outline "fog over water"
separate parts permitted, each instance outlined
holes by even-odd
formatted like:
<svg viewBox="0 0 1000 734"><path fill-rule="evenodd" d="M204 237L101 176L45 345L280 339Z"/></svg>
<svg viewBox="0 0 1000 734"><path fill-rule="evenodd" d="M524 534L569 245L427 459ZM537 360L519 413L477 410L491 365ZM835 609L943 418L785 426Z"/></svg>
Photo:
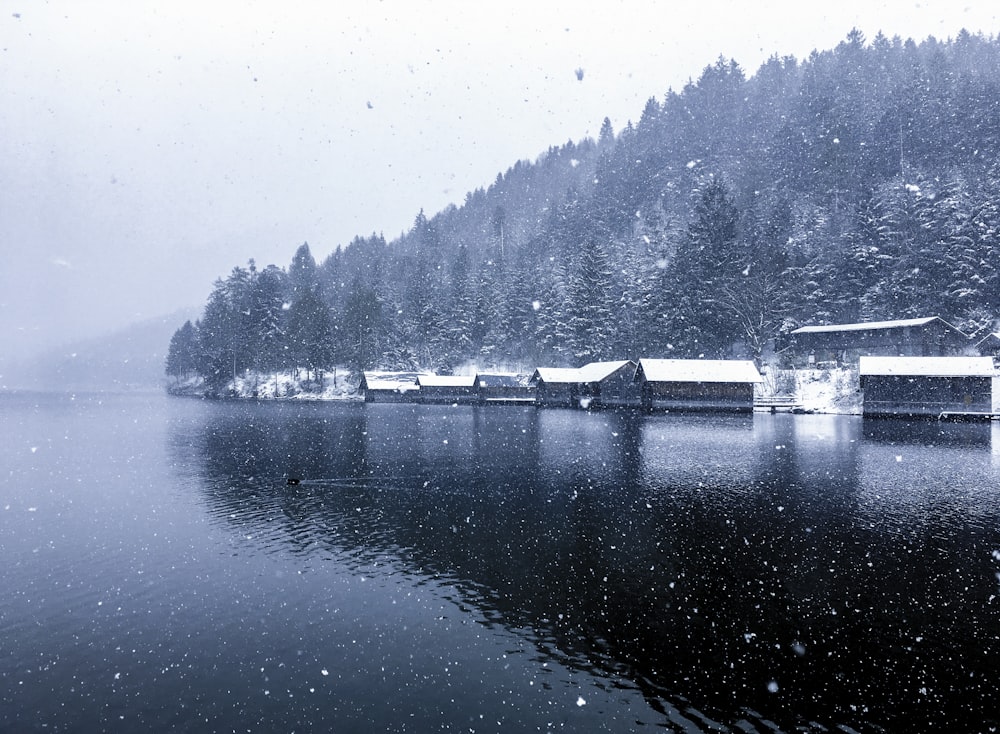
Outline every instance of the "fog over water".
<svg viewBox="0 0 1000 734"><path fill-rule="evenodd" d="M805 57L814 49L832 48L855 26L867 36L954 37L961 28L993 35L998 19L992 3L856 1L820 6L714 2L683 9L652 2L608 2L596 14L571 3L368 3L350 7L334 3L221 3L5 2L0 13L0 297L0 367L27 353L204 303L213 280L249 259L286 266L297 246L306 240L319 260L357 235L382 232L390 239L409 227L421 207L430 215L492 180L519 159L533 159L550 146L595 135L606 115L617 130L638 117L646 100L680 88L720 55L736 60L749 75L771 54Z"/></svg>

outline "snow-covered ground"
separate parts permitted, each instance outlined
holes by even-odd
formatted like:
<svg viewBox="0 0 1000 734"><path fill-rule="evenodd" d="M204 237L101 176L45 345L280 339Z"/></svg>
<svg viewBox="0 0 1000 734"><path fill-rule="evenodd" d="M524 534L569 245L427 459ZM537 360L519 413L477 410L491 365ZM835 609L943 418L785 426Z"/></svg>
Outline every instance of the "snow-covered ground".
<svg viewBox="0 0 1000 734"><path fill-rule="evenodd" d="M257 373L250 371L230 382L221 394L241 398L316 400L357 400L363 397L358 391L358 380L349 372L342 370L325 374L321 383L306 380L306 372L302 370L271 373ZM206 395L207 388L202 378L192 378L187 380L169 384L168 389L172 394L202 397Z"/></svg>
<svg viewBox="0 0 1000 734"><path fill-rule="evenodd" d="M238 396L262 399L289 399L312 400L359 399L357 380L344 371L325 374L321 384L305 381L305 370L297 373L291 371L263 374L249 372L235 381L235 389Z"/></svg>
<svg viewBox="0 0 1000 734"><path fill-rule="evenodd" d="M775 370L766 368L762 370L763 382L758 389L758 398L782 398L804 412L830 414L860 414L862 410L862 400L857 371L846 368L822 369L801 369Z"/></svg>
<svg viewBox="0 0 1000 734"><path fill-rule="evenodd" d="M862 399L856 370L843 369L816 369L782 370L766 373L761 393L768 396L785 396L794 398L797 405L806 412L830 414L861 414ZM344 370L325 374L322 386L305 380L305 370L263 374L248 372L229 384L225 393L240 398L316 400L357 400L363 397L358 390L358 378ZM170 391L174 394L197 396L204 396L206 388L200 377L183 382L171 384Z"/></svg>
<svg viewBox="0 0 1000 734"><path fill-rule="evenodd" d="M837 414L860 414L862 410L862 396L856 371L844 368L837 369L806 369L790 371L794 382L794 394L803 410L816 413Z"/></svg>

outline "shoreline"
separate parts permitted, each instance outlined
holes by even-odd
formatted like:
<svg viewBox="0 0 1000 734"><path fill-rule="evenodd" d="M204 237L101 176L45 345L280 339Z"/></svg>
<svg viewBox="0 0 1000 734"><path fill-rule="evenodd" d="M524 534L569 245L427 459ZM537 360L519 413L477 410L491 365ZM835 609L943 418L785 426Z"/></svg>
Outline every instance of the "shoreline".
<svg viewBox="0 0 1000 734"><path fill-rule="evenodd" d="M329 401L364 402L364 397L357 387L358 382L349 377L323 378L321 387L314 382L295 378L292 372L250 374L229 382L223 389L223 394L212 393L201 378L194 378L165 387L170 396L226 401L237 400L293 402L297 401L320 402ZM787 398L794 401L796 414L861 415L861 393L856 370L848 368L808 369L767 370L757 398L762 399Z"/></svg>

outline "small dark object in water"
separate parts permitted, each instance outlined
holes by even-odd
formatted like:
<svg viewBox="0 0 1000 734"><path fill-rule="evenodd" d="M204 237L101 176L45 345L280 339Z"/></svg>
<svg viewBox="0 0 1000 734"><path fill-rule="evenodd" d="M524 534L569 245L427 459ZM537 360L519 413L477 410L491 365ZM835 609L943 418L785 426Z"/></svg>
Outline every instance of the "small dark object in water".
<svg viewBox="0 0 1000 734"><path fill-rule="evenodd" d="M289 477L287 480L287 485L294 486L299 485L300 483L300 479L296 477Z"/></svg>

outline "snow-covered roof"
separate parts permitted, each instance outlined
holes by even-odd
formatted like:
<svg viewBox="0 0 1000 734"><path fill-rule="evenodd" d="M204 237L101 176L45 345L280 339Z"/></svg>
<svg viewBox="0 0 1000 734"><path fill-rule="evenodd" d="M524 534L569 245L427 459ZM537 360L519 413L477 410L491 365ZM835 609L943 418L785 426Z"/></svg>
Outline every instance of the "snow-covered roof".
<svg viewBox="0 0 1000 734"><path fill-rule="evenodd" d="M580 374L578 368L550 368L540 367L536 369L532 379L536 379L548 383L575 383L580 382Z"/></svg>
<svg viewBox="0 0 1000 734"><path fill-rule="evenodd" d="M613 374L623 367L630 365L634 368L635 364L628 360L621 360L617 361L593 362L589 363L578 368L580 382L600 382Z"/></svg>
<svg viewBox="0 0 1000 734"><path fill-rule="evenodd" d="M935 316L929 317L899 320L828 325L801 327L790 332L792 334L819 333L846 331L857 331L890 329L914 326L923 326L935 321L939 321L952 328L951 325Z"/></svg>
<svg viewBox="0 0 1000 734"><path fill-rule="evenodd" d="M402 391L419 389L416 380L425 376L420 373L414 372L394 372L364 371L363 375L366 388L372 390L388 390Z"/></svg>
<svg viewBox="0 0 1000 734"><path fill-rule="evenodd" d="M527 376L514 373L478 373L477 377L481 387L509 387L522 386L526 384Z"/></svg>
<svg viewBox="0 0 1000 734"><path fill-rule="evenodd" d="M753 362L749 360L672 359L640 359L639 366L648 382L689 382L712 383L762 383L762 377Z"/></svg>
<svg viewBox="0 0 1000 734"><path fill-rule="evenodd" d="M861 356L859 363L859 375L864 376L910 376L943 377L992 377L994 373L993 359L989 357L897 357Z"/></svg>
<svg viewBox="0 0 1000 734"><path fill-rule="evenodd" d="M988 342L995 341L1000 343L1000 332L993 332L988 334L977 342L975 346L980 346Z"/></svg>
<svg viewBox="0 0 1000 734"><path fill-rule="evenodd" d="M475 375L447 375L421 374L417 379L417 384L422 387L453 387L470 388L474 386L476 378Z"/></svg>
<svg viewBox="0 0 1000 734"><path fill-rule="evenodd" d="M590 383L602 381L623 367L634 364L629 360L621 360L605 362L592 362L577 368L537 368L532 379L536 379L549 383Z"/></svg>

